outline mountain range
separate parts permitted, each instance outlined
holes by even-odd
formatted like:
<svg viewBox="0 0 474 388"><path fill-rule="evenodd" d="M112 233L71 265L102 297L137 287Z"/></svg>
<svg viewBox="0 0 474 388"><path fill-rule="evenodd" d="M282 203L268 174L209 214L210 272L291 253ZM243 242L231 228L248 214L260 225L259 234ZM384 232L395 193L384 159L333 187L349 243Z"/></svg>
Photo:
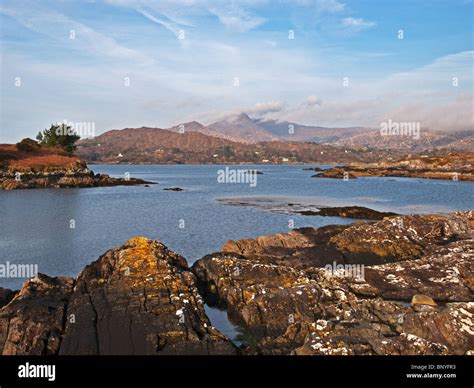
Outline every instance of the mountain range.
<svg viewBox="0 0 474 388"><path fill-rule="evenodd" d="M283 141L312 142L323 144L332 144L340 146L357 148L370 147L384 149L401 149L415 151L421 151L433 149L449 149L461 151L471 151L474 147L474 130L448 133L421 129L419 138L408 136L381 136L379 129L363 127L333 127L309 126L287 121L270 120L250 117L245 113L241 113L205 126L195 121L181 125L181 130L204 133L205 135L218 137L241 143L254 143L279 140ZM174 131L179 131L180 125L168 129Z"/></svg>
<svg viewBox="0 0 474 388"><path fill-rule="evenodd" d="M166 129L146 127L111 130L91 139L85 139L78 142L77 154L90 162L113 163L283 163L309 163L316 162L339 163L357 161L372 161L378 158L415 153L429 153L457 151L461 152L474 150L474 130L450 133L421 130L419 138L407 136L381 136L379 129L359 127L335 128L303 125L286 121L281 121L252 118L243 112L206 126L196 121L187 122Z"/></svg>

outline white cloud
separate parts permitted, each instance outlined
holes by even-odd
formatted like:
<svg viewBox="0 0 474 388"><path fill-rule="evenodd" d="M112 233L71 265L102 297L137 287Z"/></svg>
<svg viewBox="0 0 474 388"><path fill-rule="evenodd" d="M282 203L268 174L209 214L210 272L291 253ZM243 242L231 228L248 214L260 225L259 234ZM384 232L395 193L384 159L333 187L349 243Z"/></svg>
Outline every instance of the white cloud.
<svg viewBox="0 0 474 388"><path fill-rule="evenodd" d="M262 115L264 115L270 113L278 112L282 111L285 107L287 103L280 101L270 101L268 102L262 102L255 104L255 106L246 110L245 112L249 114Z"/></svg>
<svg viewBox="0 0 474 388"><path fill-rule="evenodd" d="M316 0L316 5L322 9L331 12L340 12L344 10L345 10L346 6L344 3L339 2L336 0Z"/></svg>
<svg viewBox="0 0 474 388"><path fill-rule="evenodd" d="M341 23L343 27L351 29L357 31L374 27L378 24L374 23L376 22L365 20L362 18L345 17L347 18L343 18Z"/></svg>
<svg viewBox="0 0 474 388"><path fill-rule="evenodd" d="M252 15L240 8L232 7L223 9L214 7L209 9L210 12L217 16L220 22L228 28L241 32L245 32L253 29L259 26L265 22L264 18L258 16Z"/></svg>
<svg viewBox="0 0 474 388"><path fill-rule="evenodd" d="M324 104L317 104L318 98L314 96L307 97L303 102L278 113L270 113L267 118L292 121L310 125L339 126L357 126L378 127L382 121L390 119L401 121L419 121L422 127L434 130L462 130L474 128L473 100L474 102L472 65L473 51L466 51L437 58L432 63L404 72L396 73L382 79L368 79L353 83L344 92L328 97L334 85L340 84L340 80L334 80L332 87L322 84L316 80L312 86L326 96ZM458 77L459 87L452 86L453 77Z"/></svg>
<svg viewBox="0 0 474 388"><path fill-rule="evenodd" d="M311 7L321 12L330 12L335 13L344 11L346 8L346 4L335 0L289 0L288 3L293 4L297 4L301 6Z"/></svg>
<svg viewBox="0 0 474 388"><path fill-rule="evenodd" d="M175 35L178 35L180 29L178 25L172 21L168 21L164 19L161 19L153 15L145 10L138 8L137 7L137 12L138 12L151 21L164 27Z"/></svg>
<svg viewBox="0 0 474 388"><path fill-rule="evenodd" d="M322 103L321 99L314 95L311 95L307 97L305 102L306 106L310 106L321 105Z"/></svg>

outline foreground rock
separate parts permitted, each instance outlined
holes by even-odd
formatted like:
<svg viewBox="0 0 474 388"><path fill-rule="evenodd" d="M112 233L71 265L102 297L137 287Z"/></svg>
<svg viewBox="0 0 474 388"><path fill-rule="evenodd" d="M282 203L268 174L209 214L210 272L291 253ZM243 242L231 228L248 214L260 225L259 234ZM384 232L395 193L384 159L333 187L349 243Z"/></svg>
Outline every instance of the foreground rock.
<svg viewBox="0 0 474 388"><path fill-rule="evenodd" d="M63 277L53 278L40 274L36 278L26 281L22 288L9 303L0 310L0 353L4 355L44 355L57 354L59 350L65 323L67 306L74 287L74 279Z"/></svg>
<svg viewBox="0 0 474 388"><path fill-rule="evenodd" d="M436 179L474 181L474 153L470 153L452 154L441 156L423 157L414 157L392 162L383 161L374 163L354 163L340 167L340 166L329 169L312 176L318 178L336 178L341 179L345 178L353 179L358 177L375 176L410 177Z"/></svg>
<svg viewBox="0 0 474 388"><path fill-rule="evenodd" d="M168 250L162 243L138 237L130 240L122 246L108 251L96 261L86 267L76 280L69 278L52 278L42 275L25 283L21 291L5 306L0 310L0 349L3 354L72 354L76 355L135 354L235 354L236 350L228 339L211 326L204 310L203 303L195 285L195 277L190 271L184 258Z"/></svg>
<svg viewBox="0 0 474 388"><path fill-rule="evenodd" d="M442 216L402 216L376 222L298 231L226 244L223 252L207 256L195 263L193 269L197 276L200 288L207 302L227 309L229 317L248 331L249 345L245 352L268 354L466 354L474 349L473 261L474 257L473 227L474 213L469 212ZM410 303L416 294L424 294L435 301L435 305Z"/></svg>
<svg viewBox="0 0 474 388"><path fill-rule="evenodd" d="M420 258L433 245L443 245L472 232L472 212L451 214L447 216L439 215L409 215L386 218L375 223L365 222L358 222L348 225L331 225L318 228L302 228L293 230L286 234L282 233L237 241L228 241L223 248L223 252L238 254L264 262L287 265L296 268L305 268L310 266L319 267L335 262L343 264L379 264Z"/></svg>
<svg viewBox="0 0 474 388"><path fill-rule="evenodd" d="M13 298L15 294L16 293L11 290L0 287L0 308L9 303L12 298Z"/></svg>
<svg viewBox="0 0 474 388"><path fill-rule="evenodd" d="M87 166L85 162L74 156L69 155L58 149L39 146L36 142L30 139L26 139L15 145L0 145L0 188L5 190L47 188L77 188L127 185L152 184L143 180L134 178L113 178L105 174L94 174Z"/></svg>

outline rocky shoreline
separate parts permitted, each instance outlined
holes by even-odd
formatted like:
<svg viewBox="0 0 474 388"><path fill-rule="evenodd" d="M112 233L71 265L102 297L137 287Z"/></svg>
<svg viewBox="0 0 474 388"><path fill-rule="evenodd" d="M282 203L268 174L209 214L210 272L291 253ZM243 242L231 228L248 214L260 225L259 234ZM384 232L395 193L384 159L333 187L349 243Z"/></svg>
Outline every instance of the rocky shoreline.
<svg viewBox="0 0 474 388"><path fill-rule="evenodd" d="M78 188L149 184L154 182L148 182L141 179L127 177L123 178L113 178L106 174L96 174L88 168L84 161L57 148L40 147L36 142L30 139L25 139L18 143L10 145L0 145L0 189L7 190L49 188Z"/></svg>
<svg viewBox="0 0 474 388"><path fill-rule="evenodd" d="M36 354L294 354L298 355L363 354L472 354L474 350L474 265L474 211L441 215L417 215L395 216L374 222L357 222L352 224L296 229L291 232L226 243L221 251L201 258L190 268L183 257L171 251L159 242L140 237L132 238L122 246L108 251L84 269L77 278L40 275L25 282L20 292L0 289L0 352L5 355ZM244 344L239 348L212 326L204 310L204 303L226 309L230 319L241 327L245 334Z"/></svg>
<svg viewBox="0 0 474 388"><path fill-rule="evenodd" d="M397 161L370 163L354 163L343 166L338 166L327 169L319 172L311 177L318 178L355 179L359 177L404 177L467 181L474 181L474 153L466 153L464 154L452 154L444 156L422 157L424 156L408 158Z"/></svg>
<svg viewBox="0 0 474 388"><path fill-rule="evenodd" d="M121 186L126 186L148 184L156 184L153 182L149 182L141 179L133 178L113 178L106 174L96 174L86 167L67 170L58 170L37 172L11 173L7 172L0 175L0 188L7 191L11 190L24 189L57 188L81 188L98 187Z"/></svg>

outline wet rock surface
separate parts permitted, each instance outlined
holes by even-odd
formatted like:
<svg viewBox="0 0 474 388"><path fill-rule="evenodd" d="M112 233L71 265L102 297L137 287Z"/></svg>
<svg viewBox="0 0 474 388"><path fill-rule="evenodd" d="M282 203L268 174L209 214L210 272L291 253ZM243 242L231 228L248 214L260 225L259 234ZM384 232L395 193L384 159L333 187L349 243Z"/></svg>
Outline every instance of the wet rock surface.
<svg viewBox="0 0 474 388"><path fill-rule="evenodd" d="M252 354L465 354L474 349L473 256L473 212L466 212L441 216L402 216L371 223L356 223L351 225L298 230L289 233L227 243L221 252L206 256L193 265L199 287L208 303L227 309L229 317L248 331L249 342L245 352ZM414 295L421 294L433 299L435 304L422 303L410 304ZM391 239L403 241L398 249Z"/></svg>
<svg viewBox="0 0 474 388"><path fill-rule="evenodd" d="M237 350L226 337L212 327L205 313L202 299L197 290L194 276L190 271L184 258L169 250L159 242L138 237L129 240L123 246L110 250L83 270L77 279L67 278L52 278L42 275L26 282L20 292L5 306L0 310L0 348L3 354L62 354L88 355L101 354L235 354Z"/></svg>

